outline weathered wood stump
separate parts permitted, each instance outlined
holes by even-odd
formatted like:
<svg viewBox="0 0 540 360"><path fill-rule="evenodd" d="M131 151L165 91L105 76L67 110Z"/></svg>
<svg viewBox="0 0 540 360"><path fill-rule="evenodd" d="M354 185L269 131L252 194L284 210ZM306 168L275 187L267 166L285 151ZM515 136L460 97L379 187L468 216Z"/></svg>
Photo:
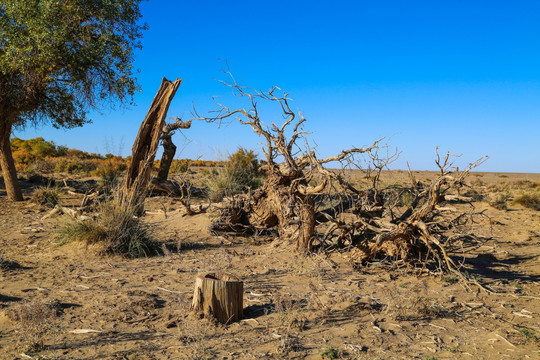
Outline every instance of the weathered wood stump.
<svg viewBox="0 0 540 360"><path fill-rule="evenodd" d="M221 323L225 324L242 319L243 305L243 282L237 280L225 274L210 272L199 274L196 278L192 307L194 312L203 316L211 316Z"/></svg>

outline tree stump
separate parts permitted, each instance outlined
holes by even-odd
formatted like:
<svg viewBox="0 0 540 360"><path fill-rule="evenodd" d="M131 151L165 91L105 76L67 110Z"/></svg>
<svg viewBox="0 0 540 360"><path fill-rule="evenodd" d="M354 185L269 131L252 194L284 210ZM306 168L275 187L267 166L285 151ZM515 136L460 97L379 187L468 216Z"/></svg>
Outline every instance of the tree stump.
<svg viewBox="0 0 540 360"><path fill-rule="evenodd" d="M193 311L204 316L211 316L221 323L225 324L242 319L243 305L243 282L237 280L225 274L210 272L199 274L196 279L192 305Z"/></svg>

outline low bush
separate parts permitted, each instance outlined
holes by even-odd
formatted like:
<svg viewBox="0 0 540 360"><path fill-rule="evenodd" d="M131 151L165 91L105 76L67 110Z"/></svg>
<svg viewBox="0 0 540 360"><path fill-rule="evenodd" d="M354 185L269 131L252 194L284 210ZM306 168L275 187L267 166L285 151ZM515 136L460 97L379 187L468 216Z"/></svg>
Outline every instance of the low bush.
<svg viewBox="0 0 540 360"><path fill-rule="evenodd" d="M127 169L127 163L122 157L118 156L109 156L105 159L100 161L96 169L91 174L99 177L100 186L107 192L111 192L114 188L115 189L123 172Z"/></svg>
<svg viewBox="0 0 540 360"><path fill-rule="evenodd" d="M81 241L92 247L100 254L117 254L128 257L145 257L160 254L161 250L156 241L150 236L148 226L145 224L136 216L138 207L133 204L125 203L121 203L115 199L113 199L101 205L96 218L82 221L74 221L66 223L59 229L58 238L61 245L73 241Z"/></svg>
<svg viewBox="0 0 540 360"><path fill-rule="evenodd" d="M515 198L514 203L519 204L527 208L533 209L538 211L539 209L540 211L540 193L536 192L537 193L526 193L522 194Z"/></svg>
<svg viewBox="0 0 540 360"><path fill-rule="evenodd" d="M511 197L508 193L498 193L500 194L495 194L491 196L491 198L489 202L489 205L499 210L506 210L508 209L507 204Z"/></svg>
<svg viewBox="0 0 540 360"><path fill-rule="evenodd" d="M38 299L33 299L35 300L22 302L14 305L6 312L9 318L16 323L17 328L23 350L31 353L38 352L45 349L44 341L46 337L54 328L54 320L56 316L56 311L49 305Z"/></svg>
<svg viewBox="0 0 540 360"><path fill-rule="evenodd" d="M528 180L517 180L512 182L512 186L515 188L519 189L523 189L527 190L530 189L534 189L540 186L540 183L535 182Z"/></svg>
<svg viewBox="0 0 540 360"><path fill-rule="evenodd" d="M62 158L55 164L55 172L60 172L72 174L88 174L92 171L96 169L97 166L95 161L89 160L83 160L76 158Z"/></svg>
<svg viewBox="0 0 540 360"><path fill-rule="evenodd" d="M257 157L253 150L247 150L240 147L234 154L230 155L227 162L221 167L209 172L209 176L206 185L209 196L212 201L220 201L225 197L230 196L244 192L249 188L253 189L258 187L262 184Z"/></svg>

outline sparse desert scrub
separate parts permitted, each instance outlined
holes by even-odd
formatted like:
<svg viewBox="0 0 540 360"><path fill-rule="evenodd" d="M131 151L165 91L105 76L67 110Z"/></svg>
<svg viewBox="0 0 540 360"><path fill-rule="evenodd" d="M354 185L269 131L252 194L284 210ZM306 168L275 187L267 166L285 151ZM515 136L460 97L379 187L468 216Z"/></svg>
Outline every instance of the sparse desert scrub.
<svg viewBox="0 0 540 360"><path fill-rule="evenodd" d="M411 321L428 320L440 318L448 318L456 315L454 308L446 306L441 303L439 299L429 296L427 287L425 283L419 284L408 289L406 283L401 283L399 291L394 285L393 290L388 290L392 295L388 297L390 300L386 307L386 312L394 319L398 321Z"/></svg>
<svg viewBox="0 0 540 360"><path fill-rule="evenodd" d="M516 188L517 189L527 190L534 189L538 188L540 185L540 183L525 179L526 180L516 180L511 183L512 187Z"/></svg>
<svg viewBox="0 0 540 360"><path fill-rule="evenodd" d="M9 319L16 323L16 327L22 351L26 351L32 353L41 351L45 349L45 339L55 328L54 320L56 316L56 311L48 304L39 299L32 300L19 303L12 306L7 313Z"/></svg>
<svg viewBox="0 0 540 360"><path fill-rule="evenodd" d="M166 201L171 208L180 207L178 199L156 196L145 199L145 206L152 215L143 217L144 222L157 225L151 234L171 249L169 256L139 259L101 258L89 257L75 247L55 248L49 246L51 228L64 220L60 217L46 219L43 231L20 236L20 228L43 214L38 207L8 203L0 209L0 224L8 235L0 238L0 255L6 260L17 260L24 268L0 271L4 277L0 294L0 358L22 358L17 325L2 314L24 299L40 296L61 301L66 314L55 318L58 330L44 337L45 350L38 354L24 353L35 358L54 359L53 351L62 359L95 358L145 358L198 359L210 358L263 359L321 358L321 352L334 349L341 353L336 359L443 358L461 358L473 354L479 358L491 358L511 347L516 358L535 353L539 345L533 338L539 334L536 319L540 305L530 297L538 297L539 284L523 273L530 271L531 276L538 276L538 269L533 258L508 265L506 251L537 254L540 229L534 211L487 211L494 220L494 233L504 235L503 242L496 236L485 240L486 247L496 246L499 251L494 258L485 256L485 247L472 249L460 271L482 276L482 285L498 294L468 292L457 275L429 272L385 259L377 260L357 269L350 266L348 248L317 246L315 255L301 256L288 247L270 247L262 234L257 234L258 243L245 246L243 238L215 238L205 231L208 221L205 214L190 217L168 208L166 219L159 210ZM225 269L246 282L244 320L225 326L189 316L194 275L202 269ZM491 225L488 218L476 223L480 234L488 233ZM79 203L73 194L61 194L60 204ZM492 273L477 273L480 266L503 271L502 278ZM24 223L18 221L22 215L11 209L32 210L33 214L24 214ZM102 333L73 334L73 330L94 330ZM448 205L460 209L470 205L456 201ZM407 186L406 173L398 181L402 187ZM177 240L184 244L176 251L171 248ZM75 190L82 188L74 181L67 184ZM498 178L487 177L488 181L498 183ZM11 241L19 235L17 247ZM496 308L497 319L489 312ZM493 333L497 332L516 347ZM359 170L352 177L364 176ZM517 332L525 327L530 333ZM518 179L515 174L507 182ZM490 206L482 201L482 209Z"/></svg>
<svg viewBox="0 0 540 360"><path fill-rule="evenodd" d="M499 193L497 194L491 194L490 197L489 205L499 210L507 210L508 208L508 203L511 198L510 194L506 193Z"/></svg>
<svg viewBox="0 0 540 360"><path fill-rule="evenodd" d="M514 199L514 203L519 204L527 208L529 208L535 210L540 210L540 192L531 192L529 193L524 193L518 196Z"/></svg>
<svg viewBox="0 0 540 360"><path fill-rule="evenodd" d="M58 233L59 244L63 244L74 241L81 241L97 250L98 253L111 254L119 254L128 257L142 257L160 254L161 250L157 243L150 235L149 227L140 220L137 216L138 207L134 204L127 202L121 202L114 198L100 205L97 215L93 218L84 220L73 220L64 224L60 229Z"/></svg>
<svg viewBox="0 0 540 360"><path fill-rule="evenodd" d="M307 322L307 319L302 308L305 306L305 300L296 298L292 295L286 294L278 294L280 293L274 295L273 299L275 314L276 312L281 327L286 330L287 334L294 330L300 331L304 330Z"/></svg>
<svg viewBox="0 0 540 360"><path fill-rule="evenodd" d="M126 161L122 157L118 156L113 156L111 155L106 157L92 173L92 175L99 177L99 181L100 187L104 189L108 194L115 189L119 183L119 180L122 174L127 168Z"/></svg>
<svg viewBox="0 0 540 360"><path fill-rule="evenodd" d="M172 328L176 328L177 332L177 336L185 349L184 357L190 359L199 360L214 358L214 352L211 345L211 339L223 334L223 327L212 318L204 318L200 319L192 314L190 302L179 299L178 307L175 314L169 314L170 322L167 327Z"/></svg>

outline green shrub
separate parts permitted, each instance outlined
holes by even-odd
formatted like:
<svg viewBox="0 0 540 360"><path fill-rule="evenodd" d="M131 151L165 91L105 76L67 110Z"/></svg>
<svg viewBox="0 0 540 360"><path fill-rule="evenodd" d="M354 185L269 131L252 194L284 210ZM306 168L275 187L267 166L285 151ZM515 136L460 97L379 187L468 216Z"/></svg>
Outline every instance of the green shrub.
<svg viewBox="0 0 540 360"><path fill-rule="evenodd" d="M83 168L82 164L78 161L73 159L63 159L56 163L55 168L55 172L63 172L71 174L75 173L79 173L82 172Z"/></svg>
<svg viewBox="0 0 540 360"><path fill-rule="evenodd" d="M516 203L528 208L536 210L540 210L540 193L524 193L515 198L514 203Z"/></svg>
<svg viewBox="0 0 540 360"><path fill-rule="evenodd" d="M153 240L149 233L149 228L136 216L138 207L133 204L121 203L115 199L101 205L97 217L92 219L81 221L73 221L65 224L59 229L58 238L61 244L63 244L77 240L82 242L95 248L98 253L105 254L117 254L129 257L143 257L160 254L161 252L157 242Z"/></svg>
<svg viewBox="0 0 540 360"><path fill-rule="evenodd" d="M228 160L223 167L218 168L210 172L206 185L209 196L212 201L221 201L222 197L230 196L244 192L250 188L256 188L262 185L257 157L253 150L247 150L241 147L235 153L229 156Z"/></svg>
<svg viewBox="0 0 540 360"><path fill-rule="evenodd" d="M322 359L328 359L330 360L337 359L339 355L339 351L336 349L329 347L328 347L319 353Z"/></svg>

